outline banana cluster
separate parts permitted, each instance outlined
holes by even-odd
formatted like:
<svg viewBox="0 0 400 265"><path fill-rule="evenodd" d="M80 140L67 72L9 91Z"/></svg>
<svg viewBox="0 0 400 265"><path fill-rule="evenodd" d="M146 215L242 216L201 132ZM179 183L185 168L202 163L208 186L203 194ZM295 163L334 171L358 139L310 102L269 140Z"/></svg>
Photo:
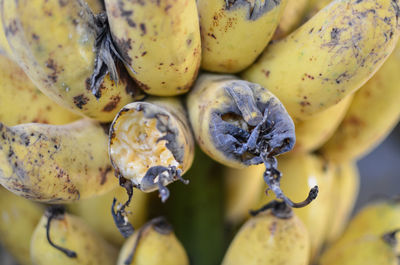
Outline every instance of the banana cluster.
<svg viewBox="0 0 400 265"><path fill-rule="evenodd" d="M219 242L223 251L218 259L223 265L246 264L328 265L339 264L397 264L400 253L400 202L394 199L368 205L349 222L359 189L360 178L356 162L379 144L399 121L400 70L400 0L179 0L138 1L134 0L0 0L0 185L0 242L22 265L79 264L186 265L196 261L202 248ZM175 231L167 220L186 217L194 210L183 205L207 207L197 222L202 234L213 233L221 239L214 242L193 242L188 224L181 220ZM177 181L190 185L168 185ZM174 201L174 194L185 203ZM206 197L218 199L210 204ZM181 186L187 193L182 198Z"/></svg>

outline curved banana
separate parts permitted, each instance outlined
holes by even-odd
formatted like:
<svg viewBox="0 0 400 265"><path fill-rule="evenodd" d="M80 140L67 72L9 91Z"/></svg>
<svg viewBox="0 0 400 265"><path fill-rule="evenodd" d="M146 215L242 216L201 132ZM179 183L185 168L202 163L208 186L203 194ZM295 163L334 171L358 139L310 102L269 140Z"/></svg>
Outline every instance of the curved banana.
<svg viewBox="0 0 400 265"><path fill-rule="evenodd" d="M30 252L33 264L38 265L89 265L93 264L110 265L116 264L117 256L117 250L109 244L92 230L83 220L78 217L69 214L60 209L52 209L46 211L42 217L33 234L30 244L31 247Z"/></svg>
<svg viewBox="0 0 400 265"><path fill-rule="evenodd" d="M7 39L13 53L14 58L41 91L59 104L73 111L104 122L111 121L120 108L140 97L138 89L123 68L117 65L109 76L101 63L103 61L112 64L111 56L106 53L101 49L97 52L101 59L95 58L95 51L98 47L97 35L102 29L98 24L104 24L104 15L95 17L83 0L67 1L22 0L20 1L2 1L0 10ZM111 80L110 75L117 79L117 69L119 73L119 83ZM96 94L93 97L92 91ZM93 73L95 78L93 83Z"/></svg>
<svg viewBox="0 0 400 265"><path fill-rule="evenodd" d="M113 198L117 198L118 201L124 201L128 200L125 189L119 186L106 194L85 200L69 205L68 208L72 213L80 217L95 230L95 231L109 242L119 246L123 244L124 238L118 230L114 223L113 217L110 213L111 205L112 207ZM143 225L147 219L149 203L149 195L142 192L135 192L133 195L131 204L126 208L128 220L135 227L139 227Z"/></svg>
<svg viewBox="0 0 400 265"><path fill-rule="evenodd" d="M103 127L95 121L85 119L64 125L51 125L31 123L8 127L0 123L0 182L4 187L18 195L34 200L49 203L58 203L69 202L105 193L109 191L118 185L110 163L107 151L107 135Z"/></svg>
<svg viewBox="0 0 400 265"><path fill-rule="evenodd" d="M122 108L113 121L110 128L109 151L111 162L124 186L130 190L135 187L145 192L150 192L158 189L162 200L165 201L169 195L169 191L165 186L174 181L179 180L185 181L181 177L190 167L193 161L194 155L194 142L189 123L184 109L178 98L153 98L143 102L136 102L129 104Z"/></svg>
<svg viewBox="0 0 400 265"><path fill-rule="evenodd" d="M352 101L353 95L347 95L343 100L327 109L318 113L309 119L296 123L295 124L296 139L296 143L293 149L290 153L305 153L313 151L320 147L333 135L343 119Z"/></svg>
<svg viewBox="0 0 400 265"><path fill-rule="evenodd" d="M171 96L186 93L196 78L200 63L201 55L200 32L197 10L195 0L170 1L166 0L156 1L132 1L106 0L105 4L114 41L122 56L125 60L130 74L145 92L152 95L165 96Z"/></svg>
<svg viewBox="0 0 400 265"><path fill-rule="evenodd" d="M275 207L249 219L241 228L231 243L227 251L223 260L222 265L260 265L264 264L275 265L281 264L290 265L304 265L309 264L309 239L307 230L297 216L286 206L279 202Z"/></svg>
<svg viewBox="0 0 400 265"><path fill-rule="evenodd" d="M242 169L224 168L225 196L225 218L226 222L233 225L238 224L244 220L249 216L249 210L255 206L259 199L257 195L261 193L265 188L265 184L262 177L266 167L262 164L260 165L255 165Z"/></svg>
<svg viewBox="0 0 400 265"><path fill-rule="evenodd" d="M78 119L79 116L58 105L41 92L36 87L26 75L21 68L10 59L4 55L0 55L0 121L6 125L11 126L23 123L35 122L39 123L60 124L66 124Z"/></svg>
<svg viewBox="0 0 400 265"><path fill-rule="evenodd" d="M357 159L367 154L380 143L387 136L400 119L399 97L400 99L400 76L398 73L400 66L400 43L378 72L356 93L344 119L330 140L322 147L321 151L325 157L338 162Z"/></svg>
<svg viewBox="0 0 400 265"><path fill-rule="evenodd" d="M300 155L282 156L278 157L278 162L280 170L282 174L281 186L286 195L295 200L299 200L305 196L305 191L318 184L320 191L317 198L313 203L300 209L293 209L294 212L304 224L307 229L310 236L310 256L313 260L317 255L322 245L325 238L325 233L328 228L330 208L332 207L331 201L331 197L334 190L333 167L321 158L315 155L309 154L298 154ZM274 199L270 196L266 196L263 194L259 205L263 205Z"/></svg>
<svg viewBox="0 0 400 265"><path fill-rule="evenodd" d="M175 235L171 226L168 224L164 218L155 218L146 224L132 235L124 244L120 252L117 265L189 265L189 260L184 248Z"/></svg>
<svg viewBox="0 0 400 265"><path fill-rule="evenodd" d="M329 243L335 241L343 232L353 209L356 201L359 189L360 178L357 166L355 162L346 162L339 164L334 164L334 170L333 183L334 191L331 195L331 207L327 207L331 210L328 217L329 221L327 226L325 242Z"/></svg>
<svg viewBox="0 0 400 265"><path fill-rule="evenodd" d="M287 0L276 0L272 1L268 0L257 1L251 0L216 0L212 1L204 0L198 0L197 3L200 19L202 46L202 68L206 70L215 72L232 73L239 72L252 64L267 45L271 38L279 22Z"/></svg>
<svg viewBox="0 0 400 265"><path fill-rule="evenodd" d="M38 205L30 201L19 196L17 196L1 187L0 188L0 244L16 259L20 265L32 265L30 257L30 238L43 213L43 209Z"/></svg>
<svg viewBox="0 0 400 265"><path fill-rule="evenodd" d="M242 73L242 77L248 81L257 83L267 88L279 98L287 109L289 113L296 122L306 119L326 109L342 100L345 96L359 89L377 71L393 50L398 39L400 26L398 20L399 0L335 0L327 7L323 9L297 30L280 41L270 45L256 63Z"/></svg>

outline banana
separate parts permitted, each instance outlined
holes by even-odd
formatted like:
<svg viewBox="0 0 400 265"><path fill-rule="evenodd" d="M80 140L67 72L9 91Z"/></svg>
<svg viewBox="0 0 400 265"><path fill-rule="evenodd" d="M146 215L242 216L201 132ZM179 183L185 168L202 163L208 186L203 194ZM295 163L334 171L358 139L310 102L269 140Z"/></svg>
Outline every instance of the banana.
<svg viewBox="0 0 400 265"><path fill-rule="evenodd" d="M11 59L13 58L11 47L9 46L5 33L3 26L3 23L1 18L0 20L0 50L1 56L5 56Z"/></svg>
<svg viewBox="0 0 400 265"><path fill-rule="evenodd" d="M194 155L194 142L189 123L186 117L185 111L178 98L154 98L143 102L137 102L131 103L122 108L113 121L110 128L109 151L111 162L120 179L120 183L127 188L129 194L133 186L145 192L150 192L158 189L163 203L169 196L169 191L165 186L174 181L179 180L186 182L181 176L189 169L193 161Z"/></svg>
<svg viewBox="0 0 400 265"><path fill-rule="evenodd" d="M0 54L0 121L9 126L13 126L19 124L33 122L55 124L66 124L78 119L78 115L72 113L56 104L46 96L40 92L30 80L19 66L17 65L10 59L4 55Z"/></svg>
<svg viewBox="0 0 400 265"><path fill-rule="evenodd" d="M116 263L118 253L114 248L92 230L83 220L78 217L65 213L63 209L55 208L47 210L36 227L30 243L31 248L30 251L32 261L34 265L88 265L92 264L113 265Z"/></svg>
<svg viewBox="0 0 400 265"><path fill-rule="evenodd" d="M330 140L322 147L321 151L328 159L340 162L350 160L358 159L367 154L379 144L391 131L400 119L400 109L398 103L400 96L400 77L398 73L400 66L400 43L382 67L356 94L344 119Z"/></svg>
<svg viewBox="0 0 400 265"><path fill-rule="evenodd" d="M105 193L111 190L119 184L113 174L112 166L109 161L107 150L107 135L102 126L95 121L84 119L65 125L51 125L30 123L9 127L0 123L0 182L4 187L18 195L34 200L49 203L56 203L69 202Z"/></svg>
<svg viewBox="0 0 400 265"><path fill-rule="evenodd" d="M399 10L399 0L335 0L328 6L320 11L306 23L297 30L283 39L270 45L256 63L242 73L242 77L248 81L257 83L267 88L278 97L287 109L292 118L297 122L304 120L330 107L361 87L381 66L393 50L398 39L400 26L398 22Z"/></svg>
<svg viewBox="0 0 400 265"><path fill-rule="evenodd" d="M352 101L353 95L347 95L343 100L327 109L318 113L309 119L301 122L295 123L296 143L291 153L305 153L313 151L320 147L333 135L343 119Z"/></svg>
<svg viewBox="0 0 400 265"><path fill-rule="evenodd" d="M2 0L0 9L3 23L3 27L14 58L41 91L59 104L73 111L104 122L111 121L120 108L130 102L142 97L137 87L124 70L122 65L115 66L111 55L102 49L107 44L99 43L108 34L104 34L105 14L95 17L83 0L67 1L27 0L15 1L6 1ZM111 72L108 76L105 63L110 65ZM110 78L119 79L118 83ZM116 77L119 70L119 78Z"/></svg>
<svg viewBox="0 0 400 265"><path fill-rule="evenodd" d="M225 218L226 222L233 225L238 224L247 218L249 210L257 204L258 196L264 188L265 185L262 177L265 169L264 165L255 165L242 169L224 168L225 196L226 196L225 205Z"/></svg>
<svg viewBox="0 0 400 265"><path fill-rule="evenodd" d="M171 96L186 93L190 88L197 76L201 58L200 30L195 0L170 1L166 0L158 1L133 1L105 0L106 8L114 41L122 56L125 60L130 74L145 92L152 95L165 96Z"/></svg>
<svg viewBox="0 0 400 265"><path fill-rule="evenodd" d="M356 201L359 189L359 173L355 162L346 162L334 165L334 173L333 186L335 189L331 196L331 205L328 220L329 218L329 223L327 226L325 242L329 243L335 241L343 232L347 223Z"/></svg>
<svg viewBox="0 0 400 265"><path fill-rule="evenodd" d="M265 211L249 219L241 228L231 243L227 251L223 260L222 265L232 265L241 264L254 265L263 264L276 265L280 264L291 265L304 265L308 264L309 258L309 239L307 230L297 216L283 203L277 203L275 200L272 204L274 208Z"/></svg>
<svg viewBox="0 0 400 265"><path fill-rule="evenodd" d="M287 156L283 155L278 158L278 162L282 176L282 182L281 180L282 189L288 197L298 200L305 196L304 191L312 187L317 184L320 190L317 198L313 203L306 207L299 209L294 209L294 213L298 216L308 230L310 237L310 256L313 260L318 253L324 240L329 220L329 216L331 205L331 198L333 191L333 167L328 163L316 155L308 154L301 154L297 155ZM258 206L263 205L274 199L270 196L262 196Z"/></svg>
<svg viewBox="0 0 400 265"><path fill-rule="evenodd" d="M30 238L43 213L43 209L38 205L21 197L15 195L1 187L0 188L0 241L7 251L13 255L20 265L32 265L30 258Z"/></svg>
<svg viewBox="0 0 400 265"><path fill-rule="evenodd" d="M327 6L332 2L334 1L330 0L309 0L306 9L303 19L303 22L306 22L322 9Z"/></svg>
<svg viewBox="0 0 400 265"><path fill-rule="evenodd" d="M202 47L202 68L206 70L215 72L232 73L239 72L252 64L267 45L271 38L278 24L287 0L279 0L275 1L265 0L258 1L252 0L216 0L212 1L204 0L197 0L200 20Z"/></svg>
<svg viewBox="0 0 400 265"><path fill-rule="evenodd" d="M171 225L168 224L165 219L159 217L150 221L139 230L132 235L124 244L120 252L117 265L189 265L189 260L184 248L183 247L176 237L172 229Z"/></svg>
<svg viewBox="0 0 400 265"><path fill-rule="evenodd" d="M69 205L68 209L74 214L80 217L95 230L95 231L109 242L119 246L123 244L124 239L123 237L114 224L114 221L110 212L113 198L117 198L118 201L126 201L126 191L121 187L116 187L115 189L101 196L85 200ZM147 218L149 199L149 195L142 192L137 192L133 194L132 201L134 202L127 207L128 217L129 222L135 227L139 227L142 226Z"/></svg>

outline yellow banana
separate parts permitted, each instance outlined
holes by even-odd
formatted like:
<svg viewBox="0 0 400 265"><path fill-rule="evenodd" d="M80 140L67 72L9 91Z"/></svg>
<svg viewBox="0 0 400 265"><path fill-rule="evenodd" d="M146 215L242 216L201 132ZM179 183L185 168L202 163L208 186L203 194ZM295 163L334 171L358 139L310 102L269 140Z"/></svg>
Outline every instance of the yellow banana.
<svg viewBox="0 0 400 265"><path fill-rule="evenodd" d="M287 109L289 113L296 122L306 119L326 109L342 100L345 96L357 90L377 71L393 50L398 39L400 27L398 21L399 11L399 0L335 0L328 6L320 11L306 23L297 30L280 41L269 45L259 60L243 73L244 79L257 83L267 88L279 98Z"/></svg>
<svg viewBox="0 0 400 265"><path fill-rule="evenodd" d="M43 209L38 205L26 199L15 195L1 187L0 188L0 242L2 246L4 246L7 251L13 255L20 265L32 265L30 257L30 238L43 213Z"/></svg>
<svg viewBox="0 0 400 265"><path fill-rule="evenodd" d="M189 260L184 248L183 247L176 237L171 227L164 218L155 218L145 225L139 230L134 233L124 244L120 252L117 265L189 265Z"/></svg>
<svg viewBox="0 0 400 265"><path fill-rule="evenodd" d="M8 43L3 26L3 23L1 18L0 20L0 52L2 56L5 56L11 59L12 57L13 59L12 51Z"/></svg>
<svg viewBox="0 0 400 265"><path fill-rule="evenodd" d="M106 0L105 3L113 38L122 56L128 65L128 69L131 75L145 92L152 95L167 96L182 94L187 92L196 78L200 63L201 56L200 33L196 4L195 0L170 1L166 0L158 1L132 1Z"/></svg>
<svg viewBox="0 0 400 265"><path fill-rule="evenodd" d="M249 210L255 206L259 199L257 195L261 193L265 185L262 177L265 170L264 165L255 165L242 169L224 168L225 196L226 196L225 205L225 218L227 223L235 225L240 223L248 217Z"/></svg>
<svg viewBox="0 0 400 265"><path fill-rule="evenodd" d="M333 190L333 169L331 165L317 156L309 154L301 154L290 156L282 156L278 157L278 162L282 177L281 185L283 190L287 196L293 199L298 200L305 196L305 191L314 186L318 185L320 191L315 201L306 207L299 209L294 209L294 213L300 218L308 230L310 237L310 255L311 259L315 258L319 251L325 237L326 230L328 229L329 216L331 204L331 198ZM270 196L261 196L260 206L274 199Z"/></svg>
<svg viewBox="0 0 400 265"><path fill-rule="evenodd" d="M278 24L287 0L268 1L269 0L216 0L212 1L204 0L198 0L197 3L199 11L202 43L202 68L214 72L233 73L241 71L253 63L259 54L264 50L271 38Z"/></svg>
<svg viewBox="0 0 400 265"><path fill-rule="evenodd" d="M101 35L102 29L99 25L104 23L105 15L95 17L83 1L57 1L35 0L7 1L2 0L1 5L1 15L6 36L13 53L14 58L41 91L59 104L76 112L101 121L111 121L121 107L139 97L137 87L123 68L113 65L112 56L101 49L97 49L100 44L96 38L98 33L100 37L108 34ZM111 74L107 74L108 70L101 62L110 64ZM114 82L110 77L117 79L117 70L120 70L119 82ZM99 50L95 58L95 49Z"/></svg>
<svg viewBox="0 0 400 265"><path fill-rule="evenodd" d="M100 235L108 241L115 245L122 245L124 240L123 237L115 225L110 211L112 204L113 198L117 198L118 201L126 201L126 191L121 187L116 187L115 189L101 196L80 201L69 206L68 209L74 214L82 218ZM126 208L128 220L135 227L139 227L144 224L147 218L149 195L142 192L135 192L133 195L131 204Z"/></svg>
<svg viewBox="0 0 400 265"><path fill-rule="evenodd" d="M322 146L335 132L340 123L343 119L352 101L353 95L347 95L343 100L327 109L318 113L309 119L301 122L295 123L296 143L291 153L305 153L313 151Z"/></svg>
<svg viewBox="0 0 400 265"><path fill-rule="evenodd" d="M274 265L282 264L289 265L306 265L309 261L309 238L307 230L297 216L286 206L279 202L274 209L260 213L256 216L251 218L244 224L236 235L228 249L223 260L222 265L259 265L265 264Z"/></svg>
<svg viewBox="0 0 400 265"><path fill-rule="evenodd" d="M8 127L0 123L0 183L9 190L16 194L33 200L50 203L56 203L69 202L105 193L109 191L118 185L110 163L107 151L107 135L102 126L95 121L85 119L64 125L51 125L31 123Z"/></svg>
<svg viewBox="0 0 400 265"><path fill-rule="evenodd" d="M78 217L65 213L62 209L54 208L56 209L47 210L40 220L32 236L30 253L32 261L34 265L89 265L93 264L110 265L116 264L118 252L102 238L95 233L83 220Z"/></svg>
<svg viewBox="0 0 400 265"><path fill-rule="evenodd" d="M327 226L326 241L329 243L337 239L343 232L355 204L359 188L359 173L355 162L346 162L334 165L334 176L333 183L334 191L331 195L331 203L329 215L329 221Z"/></svg>
<svg viewBox="0 0 400 265"><path fill-rule="evenodd" d="M344 161L358 159L368 153L380 143L390 132L400 119L400 111L398 99L400 98L400 76L398 73L400 66L400 43L379 71L356 93L348 111L344 119L331 139L322 147L321 151L325 157L331 160L338 161Z"/></svg>
<svg viewBox="0 0 400 265"><path fill-rule="evenodd" d="M0 55L0 91L1 95L0 100L0 121L9 126L25 123L33 122L55 124L64 124L69 123L79 118L79 116L70 112L56 104L41 92L35 86L18 65L4 55Z"/></svg>

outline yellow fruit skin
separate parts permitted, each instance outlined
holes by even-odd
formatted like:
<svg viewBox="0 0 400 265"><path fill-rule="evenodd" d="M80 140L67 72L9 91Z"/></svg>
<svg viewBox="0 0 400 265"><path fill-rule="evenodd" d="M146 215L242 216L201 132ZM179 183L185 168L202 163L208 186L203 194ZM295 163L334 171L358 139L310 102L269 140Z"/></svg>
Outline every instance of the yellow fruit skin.
<svg viewBox="0 0 400 265"><path fill-rule="evenodd" d="M9 126L25 123L33 122L55 124L66 124L78 119L79 116L58 105L41 92L36 87L26 75L21 68L5 56L0 54L0 121Z"/></svg>
<svg viewBox="0 0 400 265"><path fill-rule="evenodd" d="M68 209L74 214L82 218L100 235L112 244L121 246L125 240L116 227L112 215L110 214L113 198L117 198L117 201L124 202L128 199L127 194L125 189L121 187L116 187L115 189L101 196L80 201L80 202L69 205ZM125 208L129 214L127 215L130 223L136 228L144 224L147 218L149 195L139 191L133 193L132 201L129 206Z"/></svg>
<svg viewBox="0 0 400 265"><path fill-rule="evenodd" d="M12 51L8 43L3 26L3 23L1 18L0 20L0 52L2 56L5 56L11 59L13 55L12 56Z"/></svg>
<svg viewBox="0 0 400 265"><path fill-rule="evenodd" d="M299 218L294 215L288 219L282 219L275 217L269 210L249 219L241 228L231 243L225 255L222 265L263 265L261 264L276 265L284 264L287 265L306 265L309 261L309 239L307 230Z"/></svg>
<svg viewBox="0 0 400 265"><path fill-rule="evenodd" d="M32 123L8 127L0 123L0 182L4 187L18 195L34 200L49 203L58 203L69 202L105 193L111 190L119 184L114 176L107 150L107 135L101 125L92 120L84 119L65 125L49 125Z"/></svg>
<svg viewBox="0 0 400 265"><path fill-rule="evenodd" d="M25 0L21 1L2 1L1 12L5 33L16 60L33 82L41 91L59 104L73 111L104 122L111 121L120 108L138 97L138 90L126 72L120 71L119 83L115 84L107 74L100 88L101 96L97 100L90 90L90 78L94 70L94 63L95 59L94 44L96 34L93 28L93 17L80 1L56 1L34 0Z"/></svg>
<svg viewBox="0 0 400 265"><path fill-rule="evenodd" d="M263 180L263 174L265 170L265 166L262 164L260 165L255 165L242 169L224 168L224 176L226 200L225 201L225 219L227 223L233 224L237 224L241 222L249 216L249 210L253 208L257 203L258 198L257 194L260 194L264 188L265 184Z"/></svg>
<svg viewBox="0 0 400 265"><path fill-rule="evenodd" d="M278 24L287 1L288 0L272 1L237 0L228 2L233 2L228 9L226 0L216 0L212 1L204 0L197 0L200 19L202 46L202 68L209 71L227 73L233 73L238 72L244 69L254 62L258 55L264 50L271 38Z"/></svg>
<svg viewBox="0 0 400 265"><path fill-rule="evenodd" d="M326 237L325 241L329 243L335 241L343 232L353 209L358 195L360 178L357 166L354 162L344 162L340 164L334 164L334 170L333 183L334 191L331 196L331 203L329 217L329 223L327 227Z"/></svg>
<svg viewBox="0 0 400 265"><path fill-rule="evenodd" d="M65 214L52 219L50 226L50 239L57 245L77 253L77 258L70 258L64 253L51 246L47 240L46 235L46 229L48 218L46 215L42 217L33 234L30 244L31 248L30 252L32 261L34 265L92 265L96 264L107 265L115 265L118 253L114 248L98 235L80 218L69 214Z"/></svg>
<svg viewBox="0 0 400 265"><path fill-rule="evenodd" d="M395 0L335 0L327 8L323 9L297 30L280 41L270 44L258 61L242 73L242 77L247 80L261 85L267 88L279 98L287 109L289 113L296 122L306 119L326 109L342 100L345 96L359 89L377 71L393 50L399 37L398 10L399 1Z"/></svg>
<svg viewBox="0 0 400 265"><path fill-rule="evenodd" d="M305 153L313 151L317 149L323 145L335 132L340 123L343 119L352 101L353 95L348 95L343 100L338 103L306 120L295 124L296 139L296 143L291 153Z"/></svg>
<svg viewBox="0 0 400 265"><path fill-rule="evenodd" d="M30 258L30 238L43 213L43 209L38 205L24 198L17 196L1 187L0 190L0 240L1 244L7 251L13 255L20 265L32 265Z"/></svg>
<svg viewBox="0 0 400 265"><path fill-rule="evenodd" d="M161 233L155 230L153 226L151 226L144 229L143 233L140 239L132 262L128 264L129 265L189 265L189 260L184 248L175 235L173 230L166 234ZM120 252L117 265L127 265L125 261L127 260L133 249L139 232L137 230L124 244Z"/></svg>
<svg viewBox="0 0 400 265"><path fill-rule="evenodd" d="M278 157L278 161L279 169L282 173L281 187L285 194L294 201L301 201L306 197L309 190L316 185L318 185L319 191L317 198L308 206L301 208L293 209L294 212L304 224L308 231L310 236L310 252L309 254L312 260L318 253L324 240L329 220L329 216L331 204L331 195L333 191L333 168L318 156L307 154L299 154L301 155L285 156ZM272 196L266 196L262 193L261 201L259 206L264 205L275 198Z"/></svg>
<svg viewBox="0 0 400 265"><path fill-rule="evenodd" d="M349 160L358 159L367 154L379 144L387 136L397 123L400 117L399 99L400 97L400 76L398 73L400 66L400 46L399 44L389 58L375 75L356 93L344 119L331 139L322 147L321 151L328 159L340 162Z"/></svg>
<svg viewBox="0 0 400 265"><path fill-rule="evenodd" d="M141 88L148 94L162 96L171 96L186 93L190 88L196 77L200 65L201 51L199 22L195 0L173 1L169 0L153 1L136 1L106 0L105 4L114 41L129 65L136 73L130 72L131 76L136 80Z"/></svg>
<svg viewBox="0 0 400 265"><path fill-rule="evenodd" d="M92 10L95 14L97 14L103 11L104 11L104 7L102 1L100 0L85 0L88 5Z"/></svg>

